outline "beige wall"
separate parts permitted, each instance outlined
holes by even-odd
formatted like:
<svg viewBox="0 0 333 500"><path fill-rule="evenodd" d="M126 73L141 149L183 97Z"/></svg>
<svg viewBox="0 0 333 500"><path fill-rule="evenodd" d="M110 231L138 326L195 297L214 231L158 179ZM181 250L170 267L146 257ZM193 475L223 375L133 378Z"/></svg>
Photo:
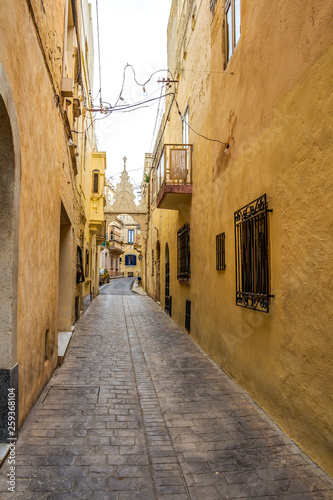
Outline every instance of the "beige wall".
<svg viewBox="0 0 333 500"><path fill-rule="evenodd" d="M191 23L169 41L169 67L179 78L177 100L183 114L188 103L190 108L189 121L194 130L208 137L231 143L230 154L224 154L225 145L208 141L190 132L190 141L193 145L193 192L191 205L181 206L179 211L153 209L150 215L150 228L146 253L147 264L146 287L152 297L156 294L156 276L151 277L151 252L159 240L161 248L161 306L164 307L164 284L165 244L169 243L171 272L172 318L184 328L186 298L192 302L191 335L269 414L310 456L329 472L333 473L332 408L332 344L329 337L333 327L329 297L332 293L332 224L329 215L332 211L332 113L333 109L332 84L333 27L329 3L308 1L294 4L284 1L267 6L265 2L250 3L242 1L241 38L228 65L224 67L222 22L223 18L222 2L217 2L215 18L202 2L197 2L195 26ZM269 246L272 300L269 315L235 306L235 267L234 212L265 193L273 212L269 214ZM191 225L191 285L181 285L176 278L177 252L177 231L188 220ZM226 271L215 271L215 237L222 232L226 233ZM163 142L181 142L181 122L174 105ZM168 26L170 34L178 23L172 17ZM186 39L186 58L179 41Z"/></svg>

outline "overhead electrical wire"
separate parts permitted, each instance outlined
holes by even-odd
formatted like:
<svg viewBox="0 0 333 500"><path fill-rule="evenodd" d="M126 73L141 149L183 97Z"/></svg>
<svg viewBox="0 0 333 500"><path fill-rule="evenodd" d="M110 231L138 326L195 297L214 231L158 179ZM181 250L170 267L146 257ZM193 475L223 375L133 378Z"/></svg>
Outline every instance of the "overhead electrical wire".
<svg viewBox="0 0 333 500"><path fill-rule="evenodd" d="M151 74L149 78L143 83L142 84L137 81L136 77L136 73L132 65L127 63L126 67L125 65L125 71L127 67L130 67L132 69L134 77L134 80L139 86L144 87L151 79L154 75L160 72L168 72L171 76L173 80L174 78L172 72L168 69L161 69L157 70Z"/></svg>
<svg viewBox="0 0 333 500"><path fill-rule="evenodd" d="M99 22L99 21L98 0L96 0L96 14L97 30L98 50L99 71L99 75L100 89L99 87L100 100L102 103L102 86L101 67L101 61L100 42Z"/></svg>
<svg viewBox="0 0 333 500"><path fill-rule="evenodd" d="M187 125L189 129L202 138L211 142L216 142L226 146L226 153L229 154L230 143L215 139L210 138L196 131L185 119L182 113L174 92L169 92L162 95L163 88L162 86L160 97L145 99L133 104L118 104L120 100L123 100L122 95L124 89L126 77L126 72L127 68L131 68L133 72L134 82L145 90L145 86L152 78L156 73L163 72L169 72L173 79L173 75L170 70L162 69L153 72L147 80L143 83L138 82L135 71L132 65L127 63L123 71L123 76L121 88L117 99L113 107L109 102L103 102L100 97L100 108L92 109L89 111L96 112L104 112L105 116L101 118L94 118L84 132L80 132L73 130L71 131L78 134L85 134L96 121L103 120L115 112L119 112L126 113L134 111L154 105L149 103L159 102L152 138L152 143L155 134L160 106L160 102L168 96L173 96L169 109L167 118L158 144L155 150L158 151L158 148L163 136L170 112L174 102L177 107L178 113L183 123ZM100 73L100 84L101 82L101 71ZM96 9L97 7L97 0L96 1ZM104 103L108 106L103 106ZM154 91L151 95L155 93Z"/></svg>
<svg viewBox="0 0 333 500"><path fill-rule="evenodd" d="M115 112L129 112L146 107L149 102L154 103L159 100L169 95L173 95L173 93L168 93L163 96L150 99L143 100L139 102L134 104L114 106L112 107L108 102L109 107L104 107L105 116L101 118L94 118L90 124L85 130L81 132L74 130L71 131L77 134L83 134L87 132L94 122L102 120L108 117ZM96 108L95 112L101 112L101 108ZM119 97L117 101L119 101Z"/></svg>
<svg viewBox="0 0 333 500"><path fill-rule="evenodd" d="M150 147L150 151L152 148L153 140L154 138L157 125L158 117L159 116L161 100L160 100L158 104L158 107L156 115L154 127L152 137ZM163 89L165 86L165 85L161 87L161 91L160 96L162 99L162 95Z"/></svg>

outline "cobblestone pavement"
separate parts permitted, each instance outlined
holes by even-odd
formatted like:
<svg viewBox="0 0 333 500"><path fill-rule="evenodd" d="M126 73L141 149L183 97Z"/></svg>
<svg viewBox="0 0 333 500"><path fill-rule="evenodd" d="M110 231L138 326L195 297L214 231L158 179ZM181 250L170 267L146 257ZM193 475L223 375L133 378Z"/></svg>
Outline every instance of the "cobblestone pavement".
<svg viewBox="0 0 333 500"><path fill-rule="evenodd" d="M43 392L22 430L16 448L16 493L7 493L8 461L4 462L1 472L0 499L55 499L168 500L267 499L273 500L290 499L298 500L333 498L333 483L264 413L229 377L196 346L150 298L134 295L130 296L99 295L77 325L65 360Z"/></svg>

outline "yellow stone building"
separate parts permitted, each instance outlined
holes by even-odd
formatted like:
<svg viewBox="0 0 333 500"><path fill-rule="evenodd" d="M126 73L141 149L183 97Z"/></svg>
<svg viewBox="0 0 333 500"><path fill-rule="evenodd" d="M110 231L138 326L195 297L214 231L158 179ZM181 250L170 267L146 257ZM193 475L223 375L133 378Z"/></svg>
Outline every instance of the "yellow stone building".
<svg viewBox="0 0 333 500"><path fill-rule="evenodd" d="M141 276L141 232L140 225L135 221L131 215L119 215L119 219L122 221L121 238L124 253L121 257L120 272L123 276L130 277L134 277Z"/></svg>
<svg viewBox="0 0 333 500"><path fill-rule="evenodd" d="M127 158L123 157L124 164L120 179L115 191L107 201L105 209L106 224L109 229L108 235L111 235L112 227L115 229L114 234L118 240L113 242L109 241L109 249L115 254L116 262L119 266L118 274L122 276L131 277L140 276L142 271L142 262L141 243L146 235L147 224L146 220L147 216L147 208L144 197L137 205L135 199L136 197L133 190L126 167Z"/></svg>
<svg viewBox="0 0 333 500"><path fill-rule="evenodd" d="M330 2L254 2L239 0L193 1L173 0L168 27L168 65L174 94L167 98L165 114L155 146L153 163L146 198L149 206L144 285L150 295L161 302L161 306L232 378L236 380L275 421L324 469L333 474L333 441L332 304L332 265L333 115L333 20Z"/></svg>
<svg viewBox="0 0 333 500"><path fill-rule="evenodd" d="M104 240L104 174L106 166L105 153L96 151L90 99L93 71L93 46L91 5L88 1L60 0L56 2L42 2L35 0L3 0L1 4L0 55L0 130L1 218L0 225L2 248L0 263L0 282L2 294L0 309L0 442L7 442L5 395L9 386L15 389L18 408L16 425L21 426L58 363L58 331L70 334L75 322L83 312L85 298L89 300L98 293L99 244Z"/></svg>

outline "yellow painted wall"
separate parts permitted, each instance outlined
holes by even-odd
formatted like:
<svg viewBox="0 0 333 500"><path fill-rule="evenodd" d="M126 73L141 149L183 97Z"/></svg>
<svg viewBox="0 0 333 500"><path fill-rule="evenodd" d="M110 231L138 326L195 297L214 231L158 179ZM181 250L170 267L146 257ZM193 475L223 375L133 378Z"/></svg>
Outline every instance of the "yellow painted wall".
<svg viewBox="0 0 333 500"><path fill-rule="evenodd" d="M153 298L156 292L156 277L151 277L151 250L156 247L157 236L161 246L161 306L164 307L164 247L169 242L171 267L172 318L184 328L186 298L192 302L191 336L218 362L319 465L332 474L333 468L332 342L331 333L333 329L330 299L332 292L332 175L333 153L331 142L333 102L332 84L333 24L329 3L308 1L291 5L285 0L269 6L262 2L254 4L242 1L241 38L226 69L224 65L222 19L222 2L217 2L215 17L198 2L195 29L186 28L187 52L185 59L176 37L169 40L169 68L180 74L177 100L183 113L188 102L190 107L189 124L202 135L232 144L231 155L224 155L225 145L204 140L190 131L190 141L193 145L193 191L191 207L182 207L179 212L151 209L146 255L147 265L146 288ZM265 193L273 212L269 214L269 232L272 304L268 315L235 306L235 271L234 212ZM191 286L180 285L176 279L176 253L177 231L187 219L191 225ZM226 233L226 271L215 271L215 237L222 232ZM181 123L174 107L163 142L181 142ZM172 17L169 24L169 35L177 24Z"/></svg>

